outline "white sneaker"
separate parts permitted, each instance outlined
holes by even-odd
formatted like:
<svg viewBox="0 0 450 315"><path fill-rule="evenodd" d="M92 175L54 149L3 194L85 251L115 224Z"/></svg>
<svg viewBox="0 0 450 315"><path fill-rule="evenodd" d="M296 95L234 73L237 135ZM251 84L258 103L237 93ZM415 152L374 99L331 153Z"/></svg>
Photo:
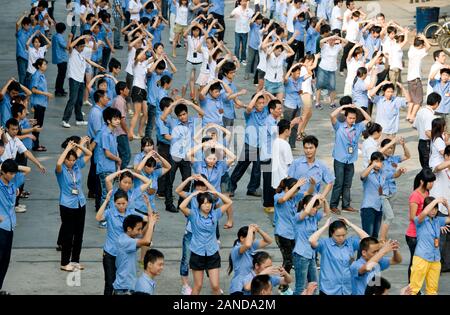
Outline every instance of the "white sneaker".
<svg viewBox="0 0 450 315"><path fill-rule="evenodd" d="M76 126L87 126L88 124L88 122L86 121L76 121Z"/></svg>
<svg viewBox="0 0 450 315"><path fill-rule="evenodd" d="M61 124L62 127L67 128L71 128L71 125L68 123L64 121L62 121Z"/></svg>
<svg viewBox="0 0 450 315"><path fill-rule="evenodd" d="M181 290L181 294L184 295L191 295L192 293L192 288L188 285L183 285L183 286Z"/></svg>
<svg viewBox="0 0 450 315"><path fill-rule="evenodd" d="M93 106L91 102L90 101L86 101L82 104L85 105L93 107L91 106Z"/></svg>
<svg viewBox="0 0 450 315"><path fill-rule="evenodd" d="M27 211L26 206L24 205L20 205L15 207L15 212L18 213L23 213Z"/></svg>
<svg viewBox="0 0 450 315"><path fill-rule="evenodd" d="M69 263L75 268L73 269L79 270L83 270L85 269L84 266L79 263L73 262Z"/></svg>

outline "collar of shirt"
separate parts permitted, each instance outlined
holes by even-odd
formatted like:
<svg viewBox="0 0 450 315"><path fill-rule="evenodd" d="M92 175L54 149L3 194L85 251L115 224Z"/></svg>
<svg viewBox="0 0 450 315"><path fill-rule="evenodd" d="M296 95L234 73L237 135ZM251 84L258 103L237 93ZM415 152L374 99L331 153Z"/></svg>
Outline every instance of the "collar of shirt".
<svg viewBox="0 0 450 315"><path fill-rule="evenodd" d="M332 246L341 247L339 248L345 247L349 245L348 240L347 238L342 245L338 245L335 241L334 238L330 237L331 243Z"/></svg>

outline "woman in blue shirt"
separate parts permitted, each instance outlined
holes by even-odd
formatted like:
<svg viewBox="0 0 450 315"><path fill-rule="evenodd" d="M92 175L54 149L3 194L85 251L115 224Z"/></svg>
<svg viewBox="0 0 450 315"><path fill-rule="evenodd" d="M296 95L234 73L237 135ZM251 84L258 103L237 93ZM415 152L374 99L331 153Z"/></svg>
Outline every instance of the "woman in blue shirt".
<svg viewBox="0 0 450 315"><path fill-rule="evenodd" d="M235 241L229 257L229 261L228 276L234 271L233 277L231 281L229 291L230 295L239 295L243 294L240 284L240 277L246 275L251 271L253 266L252 262L254 253L257 249L261 249L266 247L272 243L272 238L257 225L255 224L250 224L250 225L241 227L237 234L238 237ZM260 234L263 239L261 240L255 240L256 236L256 232Z"/></svg>
<svg viewBox="0 0 450 315"><path fill-rule="evenodd" d="M61 229L61 270L72 272L76 269L83 270L83 266L79 264L82 245L86 207L86 200L82 188L82 175L81 170L89 160L92 154L85 146L90 139L84 137L80 142L80 144L70 141L56 163L56 167L55 172L60 190L60 213L62 222Z"/></svg>
<svg viewBox="0 0 450 315"><path fill-rule="evenodd" d="M219 220L224 212L228 212L232 204L231 199L224 195L216 191L202 192L196 191L190 195L181 203L179 207L182 213L186 216L191 223L192 233L192 238L190 246L191 253L190 262L190 267L193 271L194 285L192 291L192 295L199 295L203 284L204 274L207 270L209 277L212 293L216 295L221 294L219 279L219 275L221 264L219 249L216 237L216 230ZM221 199L224 204L219 208L215 209L213 206L213 195ZM197 197L198 207L192 206L188 207L193 197Z"/></svg>
<svg viewBox="0 0 450 315"><path fill-rule="evenodd" d="M296 279L294 295L301 295L306 287L305 283L317 282L316 263L315 259L316 257L315 253L308 241L309 237L318 230L318 224L325 214L327 217L330 213L330 209L328 203L323 195L306 195L298 206L298 212L295 217L295 246L293 251L293 255L295 270L295 279ZM325 211L318 211L323 207Z"/></svg>
<svg viewBox="0 0 450 315"><path fill-rule="evenodd" d="M32 75L31 84L31 89L33 94L31 96L31 107L34 108L34 120L36 118L37 126L42 127L44 122L44 118L49 99L55 98L53 94L48 92L47 84L47 80L45 76L45 73L47 69L48 63L45 59L40 58L32 65L38 70ZM45 147L39 144L39 138L40 132L33 132L35 139L33 142L33 151L48 151Z"/></svg>
<svg viewBox="0 0 450 315"><path fill-rule="evenodd" d="M351 279L350 266L354 259L354 254L359 248L360 239L370 236L360 228L353 224L345 218L342 217L332 223L329 217L325 225L313 234L309 239L312 248L316 250L321 256L320 264L321 268L319 283L320 295L350 295L352 292L352 284ZM349 226L357 233L357 236L352 236L347 239L347 232ZM320 239L320 236L328 229L329 231L329 237Z"/></svg>
<svg viewBox="0 0 450 315"><path fill-rule="evenodd" d="M299 193L299 188L308 182L303 178L297 180L293 178L286 178L281 181L274 197L274 222L275 228L274 232L276 242L281 252L283 259L283 267L289 274L293 264L293 260L292 253L295 246L294 219L297 209L297 204L304 196L304 194ZM289 286L281 286L280 290L288 295L292 294L289 290ZM315 184L310 185L310 190L305 194L311 194Z"/></svg>
<svg viewBox="0 0 450 315"><path fill-rule="evenodd" d="M370 83L366 83L366 79L368 75L367 67L360 67L357 71L353 82L352 91L352 97L354 104L368 112L369 100L368 91L374 88L377 80L377 75L376 71L371 71Z"/></svg>

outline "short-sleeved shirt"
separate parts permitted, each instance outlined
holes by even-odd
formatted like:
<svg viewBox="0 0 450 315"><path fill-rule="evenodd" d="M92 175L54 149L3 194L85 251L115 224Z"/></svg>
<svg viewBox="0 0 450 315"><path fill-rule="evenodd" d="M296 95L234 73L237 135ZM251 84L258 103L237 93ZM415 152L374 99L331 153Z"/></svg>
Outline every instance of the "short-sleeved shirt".
<svg viewBox="0 0 450 315"><path fill-rule="evenodd" d="M300 21L297 18L294 22L294 33L297 32L299 32L298 33L295 38L295 40L303 42L305 41L305 37L306 31L307 22L306 20Z"/></svg>
<svg viewBox="0 0 450 315"><path fill-rule="evenodd" d="M368 138L363 141L361 151L362 151L363 165L362 164L363 168L364 169L368 167L370 163L371 155L375 152L379 150L379 144L377 140L376 140L371 136L368 137Z"/></svg>
<svg viewBox="0 0 450 315"><path fill-rule="evenodd" d="M249 115L244 111L244 118L246 123L245 136L245 143L253 147L260 147L261 143L260 137L262 132L264 128L260 128L265 125L265 121L269 113L269 112L266 106L262 111L259 112L254 108Z"/></svg>
<svg viewBox="0 0 450 315"><path fill-rule="evenodd" d="M236 18L235 27L235 33L241 33L245 34L249 32L250 30L250 21L254 13L253 9L252 9L248 7L244 9L239 4L239 6L233 9L230 15L232 15Z"/></svg>
<svg viewBox="0 0 450 315"><path fill-rule="evenodd" d="M366 288L370 283L374 277L381 277L381 271L386 270L390 265L390 259L385 257L379 260L378 264L370 271L365 273L361 275L359 273L359 269L368 262L362 257L351 264L350 268L352 280L352 295L364 295Z"/></svg>
<svg viewBox="0 0 450 315"><path fill-rule="evenodd" d="M282 237L287 239L294 240L295 238L295 233L294 228L295 222L295 218L297 211L297 205L299 201L303 198L304 194L298 193L290 199L283 203L278 202L281 198L285 196L285 191L274 195L274 206L275 210L274 215L274 226L275 224L274 234Z"/></svg>
<svg viewBox="0 0 450 315"><path fill-rule="evenodd" d="M320 264L321 270L319 280L319 286L321 291L328 295L350 295L352 291L352 285L350 268L355 252L359 247L360 238L356 236L352 236L344 241L343 245L339 246L332 237L320 239L316 250L321 256Z"/></svg>
<svg viewBox="0 0 450 315"><path fill-rule="evenodd" d="M389 101L383 96L377 96L373 99L373 103L376 104L377 110L376 123L380 124L383 129L383 133L390 134L394 134L398 132L399 126L400 108L405 108L407 105L406 99L402 97L392 97Z"/></svg>
<svg viewBox="0 0 450 315"><path fill-rule="evenodd" d="M215 13L219 15L224 16L225 6L225 1L223 0L213 0L210 2L212 5L212 6L208 11L208 13Z"/></svg>
<svg viewBox="0 0 450 315"><path fill-rule="evenodd" d="M362 179L363 185L363 198L361 208L371 208L377 211L382 211L382 197L380 194L380 192L384 194L382 191L386 181L385 174L381 168L378 172L371 170L368 176Z"/></svg>
<svg viewBox="0 0 450 315"><path fill-rule="evenodd" d="M253 259L252 255L259 247L260 243L259 239L253 242L251 247L242 254L239 251L242 244L239 242L233 247L230 253L230 258L233 264L233 272L234 272L232 280L231 280L229 292L230 294L235 292L242 291L242 288L240 278L243 275L248 275L252 271L253 265Z"/></svg>
<svg viewBox="0 0 450 315"><path fill-rule="evenodd" d="M147 212L147 207L143 198L142 197L143 194L147 195L148 198L153 209L156 209L155 200L155 194L150 195L147 191L141 192L140 187L143 183L142 181L136 178L134 181L134 186L135 188L133 194L135 196L134 201L134 207L139 210ZM147 177L151 182L150 188L154 189L156 192L158 189L158 178L162 176L163 169L161 167L157 167L152 173L148 174L143 171L142 170L141 175Z"/></svg>
<svg viewBox="0 0 450 315"><path fill-rule="evenodd" d="M440 151L444 151L446 147L446 144L442 137L438 137L432 141L430 147L430 152L429 165L431 169L433 169L444 161L444 156L440 152Z"/></svg>
<svg viewBox="0 0 450 315"><path fill-rule="evenodd" d="M43 92L48 92L47 83L47 81L45 75L41 71L37 71L32 75L31 84L31 88L35 88L40 91ZM33 93L31 96L30 101L32 106L34 106L38 105L47 108L48 104L48 97L44 95Z"/></svg>
<svg viewBox="0 0 450 315"><path fill-rule="evenodd" d="M167 122L162 121L160 117L157 117L156 120L156 131L157 141L165 144L170 145L170 141L165 138L164 135L170 135L170 129L169 124L165 123ZM168 119L171 119L171 117L168 117Z"/></svg>
<svg viewBox="0 0 450 315"><path fill-rule="evenodd" d="M261 43L261 25L259 25L256 23L252 23L250 24L249 43L249 47L257 51Z"/></svg>
<svg viewBox="0 0 450 315"><path fill-rule="evenodd" d="M101 130L99 134L100 138L100 143L96 143L98 144L100 150L95 153L98 153L97 174L106 173L112 173L116 171L116 161L107 158L105 154L105 150L109 150L112 154L118 156L117 136L114 135L110 128L106 127Z"/></svg>
<svg viewBox="0 0 450 315"><path fill-rule="evenodd" d="M81 83L84 82L84 78L86 69L86 63L85 59L81 53L80 53L74 48L71 53L69 57L69 59L67 71L67 77Z"/></svg>
<svg viewBox="0 0 450 315"><path fill-rule="evenodd" d="M113 256L117 256L117 248L118 240L119 236L123 234L123 223L125 219L128 215L135 214L133 210L127 208L124 213L120 213L115 206L114 201L108 205L108 207L104 213L104 217L107 223L107 227L105 243L103 248L105 252Z"/></svg>
<svg viewBox="0 0 450 315"><path fill-rule="evenodd" d="M64 163L63 163L61 172L55 172L57 180L60 190L60 205L73 209L78 209L86 204L86 199L83 192L82 176L81 169L85 167L85 163L83 157L79 157L76 161L71 170L70 171Z"/></svg>
<svg viewBox="0 0 450 315"><path fill-rule="evenodd" d="M276 56L273 52L271 55L267 56L266 65L266 69L265 80L275 83L279 83L283 82L283 70L284 72L283 66L285 61L287 57L287 53L284 51L278 56Z"/></svg>
<svg viewBox="0 0 450 315"><path fill-rule="evenodd" d="M388 196L393 194L397 192L397 188L396 183L394 178L394 174L396 173L398 165L402 162L402 157L398 155L395 155L391 156L387 156L383 162L383 172L385 173L386 179L385 187L385 191Z"/></svg>
<svg viewBox="0 0 450 315"><path fill-rule="evenodd" d="M26 44L29 38L33 33L33 31L31 27L30 28L27 32L25 29L21 28L16 34L16 56L28 60L28 53L26 49Z"/></svg>
<svg viewBox="0 0 450 315"><path fill-rule="evenodd" d="M7 132L6 135L8 141L5 145L5 149L3 155L1 156L1 160L4 161L7 159L15 159L18 153L22 154L27 151L27 149L24 145L22 141L17 137L13 139Z"/></svg>
<svg viewBox="0 0 450 315"><path fill-rule="evenodd" d="M214 187L218 192L221 192L221 179L223 175L225 175L229 168L226 161L220 160L222 161L217 161L215 165L211 168L208 167L205 161L195 162L193 164L193 170L195 174L200 174L205 175L207 179Z"/></svg>
<svg viewBox="0 0 450 315"><path fill-rule="evenodd" d="M226 89L222 89L221 94L222 107L224 112L223 113L223 117L230 119L235 119L236 117L235 104L234 100L228 100L228 95L225 90ZM223 80L224 84L227 84L230 89L231 89L233 94L237 92L237 88L235 84L227 79L225 76L222 80Z"/></svg>
<svg viewBox="0 0 450 315"><path fill-rule="evenodd" d="M212 123L220 125L223 125L223 119L222 121L223 114L224 108L223 110L223 105L221 97L213 98L208 92L205 99L200 101L200 105L204 112L204 115L202 121L202 127L206 126L208 123Z"/></svg>
<svg viewBox="0 0 450 315"><path fill-rule="evenodd" d="M58 33L52 37L52 63L54 64L58 64L69 61L68 60L68 53L66 49L67 45L67 43L62 34Z"/></svg>
<svg viewBox="0 0 450 315"><path fill-rule="evenodd" d="M3 97L3 99L4 100L0 101L0 114L1 126L4 127L6 126L6 121L11 118L12 118L11 105L11 98L7 92Z"/></svg>
<svg viewBox="0 0 450 315"><path fill-rule="evenodd" d="M428 53L425 48L423 48L419 49L413 46L411 46L408 51L408 68L407 81L411 81L421 77L421 66L423 58L428 54Z"/></svg>
<svg viewBox="0 0 450 315"><path fill-rule="evenodd" d="M320 36L320 34L314 27L310 26L307 31L306 42L305 49L305 53L315 54L317 51L317 46L316 44L317 40Z"/></svg>
<svg viewBox="0 0 450 315"><path fill-rule="evenodd" d="M315 250L311 246L309 242L309 237L317 231L319 222L323 217L323 211L319 210L313 217L308 215L302 220L300 220L300 213L295 214L295 246L293 252L305 258L309 259L313 259L315 256Z"/></svg>
<svg viewBox="0 0 450 315"><path fill-rule="evenodd" d="M119 95L113 100L112 107L120 111L122 119L125 119L126 122L127 112L126 100L121 96ZM126 135L126 133L122 128L120 125L114 130L114 134L117 136L124 135Z"/></svg>
<svg viewBox="0 0 450 315"><path fill-rule="evenodd" d="M28 129L32 128L32 127L28 119L29 118L25 118L19 121L19 126L20 132L21 134L23 129ZM33 146L33 140L30 138L25 138L21 140L24 145L27 149L27 150L31 150Z"/></svg>
<svg viewBox="0 0 450 315"><path fill-rule="evenodd" d="M28 51L28 63L27 72L31 74L33 74L38 70L32 65L40 58L44 58L47 51L47 46L44 46L37 49L31 46Z"/></svg>
<svg viewBox="0 0 450 315"><path fill-rule="evenodd" d="M134 290L136 282L136 262L137 244L137 240L130 237L125 233L122 233L119 237L117 241L117 253L115 265L116 265L116 278L113 284L114 290Z"/></svg>
<svg viewBox="0 0 450 315"><path fill-rule="evenodd" d="M302 100L299 93L301 90L302 85L303 81L303 77L299 77L296 81L291 77L290 76L285 84L285 99L284 106L288 108L293 109L301 108L303 104Z"/></svg>
<svg viewBox="0 0 450 315"><path fill-rule="evenodd" d="M368 107L368 102L369 100L368 95L368 91L364 80L357 78L357 79L354 85L353 83L352 90L352 95L353 103L359 107Z"/></svg>
<svg viewBox="0 0 450 315"><path fill-rule="evenodd" d="M296 179L304 178L308 179L313 177L316 183L314 190L314 194L320 193L322 183L328 184L333 183L335 177L331 171L323 161L316 159L314 161L311 165L309 165L305 156L302 156L297 159L293 161L288 170L288 176L292 177ZM309 188L310 184L308 181L306 184L301 186L299 192L304 194Z"/></svg>
<svg viewBox="0 0 450 315"><path fill-rule="evenodd" d="M421 196L423 195L418 191L416 190L411 193L411 194L409 198L409 203L414 203L418 205L416 216L421 215L419 214L423 211L424 205L424 201L426 197L428 197L429 193L425 191L425 196ZM406 235L410 237L417 237L416 226L413 220L410 220L410 223L408 228L406 232Z"/></svg>
<svg viewBox="0 0 450 315"><path fill-rule="evenodd" d="M321 59L319 65L320 68L327 71L333 72L337 70L338 65L337 64L338 56L339 52L343 49L341 44L336 44L332 46L327 43L326 43L322 46L321 53Z"/></svg>
<svg viewBox="0 0 450 315"><path fill-rule="evenodd" d="M368 32L361 38L360 42L368 51L368 53L366 57L366 59L372 59L372 57L375 51L380 51L381 49L381 39L379 38L375 38Z"/></svg>
<svg viewBox="0 0 450 315"><path fill-rule="evenodd" d="M440 103L437 109L436 108L436 112L445 114L449 114L450 112L450 80L445 83L444 83L440 80L430 80L429 82L430 86L432 86L434 92L438 93L441 97L442 98Z"/></svg>
<svg viewBox="0 0 450 315"><path fill-rule="evenodd" d="M155 70L147 75L147 100L150 106L156 106L158 102L158 82L161 78L162 76L167 75L172 78L172 77L171 73L167 70L162 71L162 72L163 73L159 74ZM160 110L159 108L156 109Z"/></svg>
<svg viewBox="0 0 450 315"><path fill-rule="evenodd" d="M419 219L417 216L414 220L417 230L417 244L415 249L414 256L417 256L430 262L440 262L441 257L439 245L435 248L435 240L437 239L439 244L440 233L440 228L446 225L446 221L447 217L436 217L432 219L427 216L422 223L419 223Z"/></svg>
<svg viewBox="0 0 450 315"><path fill-rule="evenodd" d="M282 180L287 177L288 173L288 169L289 165L293 162L292 150L289 144L289 142L279 137L273 141L272 158L272 175L271 182L272 188L276 189L279 185Z"/></svg>
<svg viewBox="0 0 450 315"><path fill-rule="evenodd" d="M170 124L170 126L172 139L171 140L170 153L173 158L184 159L186 158L187 151L190 149L193 142L194 130L194 120L190 117L186 123L182 123L179 119L173 119L165 121Z"/></svg>
<svg viewBox="0 0 450 315"><path fill-rule="evenodd" d="M413 125L417 130L419 135L419 139L422 140L431 140L425 135L427 130L431 132L433 119L436 118L435 113L435 112L430 106L426 105L419 109L417 113L416 118Z"/></svg>
<svg viewBox="0 0 450 315"><path fill-rule="evenodd" d="M337 121L333 126L336 133L335 139L335 143L333 151L333 158L338 161L342 163L349 164L353 163L357 160L358 156L358 141L362 133L365 129L365 125L363 122L354 124L349 128L347 122L341 122ZM349 151L349 147L352 147L352 151Z"/></svg>
<svg viewBox="0 0 450 315"><path fill-rule="evenodd" d="M105 124L103 118L103 112L104 108L100 107L99 105L95 104L91 109L89 113L88 120L88 129L87 133L90 138L94 140L95 137L100 131Z"/></svg>
<svg viewBox="0 0 450 315"><path fill-rule="evenodd" d="M261 140L260 161L267 161L271 159L273 150L273 144L276 139L278 135L278 129L277 125L278 121L271 115L266 118L263 132L260 139Z"/></svg>
<svg viewBox="0 0 450 315"><path fill-rule="evenodd" d="M212 209L206 217L202 213L199 208L195 207L190 207L190 213L188 219L191 223L192 233L192 237L190 247L190 251L200 256L211 256L215 254L219 249L216 237L216 230L219 220L222 216L222 212L221 209Z"/></svg>
<svg viewBox="0 0 450 315"><path fill-rule="evenodd" d="M250 295L250 291L248 291L244 290L244 286L247 284L252 282L253 278L257 277L256 276L256 274L253 269L246 275L241 276L241 289L245 296L246 295ZM279 286L281 282L281 277L279 276L275 276L271 275L270 277L271 285L272 283L272 288Z"/></svg>
<svg viewBox="0 0 450 315"><path fill-rule="evenodd" d="M134 291L136 292L143 293L147 295L155 295L156 289L156 281L153 280L148 274L144 272L138 279L136 283L135 289Z"/></svg>
<svg viewBox="0 0 450 315"><path fill-rule="evenodd" d="M15 229L17 220L16 219L15 207L17 186L14 181L10 181L7 185L0 178L0 216L4 219L0 223L0 229L8 231L12 231Z"/></svg>

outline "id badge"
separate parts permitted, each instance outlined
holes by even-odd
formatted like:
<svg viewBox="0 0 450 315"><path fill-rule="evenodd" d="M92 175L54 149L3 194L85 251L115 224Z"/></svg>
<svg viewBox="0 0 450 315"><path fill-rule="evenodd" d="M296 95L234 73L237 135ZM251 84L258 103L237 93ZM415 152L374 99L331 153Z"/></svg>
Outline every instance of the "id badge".
<svg viewBox="0 0 450 315"><path fill-rule="evenodd" d="M435 248L439 248L439 239L437 238L434 239L434 244Z"/></svg>
<svg viewBox="0 0 450 315"><path fill-rule="evenodd" d="M354 151L352 146L349 146L348 148L348 152L349 154L353 154Z"/></svg>
<svg viewBox="0 0 450 315"><path fill-rule="evenodd" d="M79 193L78 189L72 189L71 192L73 195L78 195Z"/></svg>
<svg viewBox="0 0 450 315"><path fill-rule="evenodd" d="M379 186L378 188L378 192L380 196L383 195L383 191L382 186Z"/></svg>

